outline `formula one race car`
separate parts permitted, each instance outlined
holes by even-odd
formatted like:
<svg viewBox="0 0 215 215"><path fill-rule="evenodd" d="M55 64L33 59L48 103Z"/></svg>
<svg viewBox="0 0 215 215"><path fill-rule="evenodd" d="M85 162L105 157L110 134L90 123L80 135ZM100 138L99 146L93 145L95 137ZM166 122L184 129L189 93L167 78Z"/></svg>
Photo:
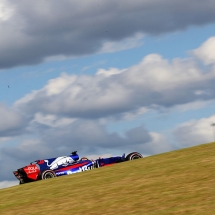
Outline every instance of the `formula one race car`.
<svg viewBox="0 0 215 215"><path fill-rule="evenodd" d="M26 183L39 180L47 179L59 176L67 175L84 171L111 165L118 163L127 161L141 158L143 157L140 153L136 152L129 153L126 157L125 155L106 158L99 158L95 160L90 160L85 157L80 159L76 150L69 155L60 157L41 160L37 160L22 168L20 168L16 171L13 172L15 176L20 182L20 184Z"/></svg>

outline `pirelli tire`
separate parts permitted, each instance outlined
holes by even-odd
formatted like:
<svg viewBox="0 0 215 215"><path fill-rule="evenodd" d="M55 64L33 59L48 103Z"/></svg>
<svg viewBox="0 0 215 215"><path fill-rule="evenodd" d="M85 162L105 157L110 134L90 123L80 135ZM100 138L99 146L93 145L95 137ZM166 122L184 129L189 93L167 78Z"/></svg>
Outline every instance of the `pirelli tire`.
<svg viewBox="0 0 215 215"><path fill-rule="evenodd" d="M125 159L127 161L138 159L143 158L143 157L140 153L136 152L131 152L133 153L128 154Z"/></svg>
<svg viewBox="0 0 215 215"><path fill-rule="evenodd" d="M44 171L43 171L41 175L41 179L44 180L56 177L56 175L54 171L50 170L46 170Z"/></svg>

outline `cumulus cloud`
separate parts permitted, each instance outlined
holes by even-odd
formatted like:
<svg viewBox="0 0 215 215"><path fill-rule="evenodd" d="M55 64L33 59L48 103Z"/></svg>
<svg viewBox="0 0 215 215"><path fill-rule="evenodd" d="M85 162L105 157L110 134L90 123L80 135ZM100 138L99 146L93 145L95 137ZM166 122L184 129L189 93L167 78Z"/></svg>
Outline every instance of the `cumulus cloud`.
<svg viewBox="0 0 215 215"><path fill-rule="evenodd" d="M17 169L27 165L27 164L38 159L46 158L46 156L51 156L50 151L55 151L53 150L55 149L52 150L51 145L49 146L42 142L42 140L32 139L26 139L20 143L19 144L2 147L0 151L0 166L1 172L0 177L0 181L10 180L14 180L15 179L13 173L13 171L17 170ZM56 155L54 152L53 156Z"/></svg>
<svg viewBox="0 0 215 215"><path fill-rule="evenodd" d="M9 137L21 134L24 130L26 125L26 122L24 118L21 114L14 110L5 106L5 105L0 103L0 137Z"/></svg>
<svg viewBox="0 0 215 215"><path fill-rule="evenodd" d="M99 49L99 53L110 53L124 50L129 49L131 49L143 45L143 34L137 33L134 37L130 37L122 40L123 41L116 41L118 42L112 41L104 42L100 50Z"/></svg>
<svg viewBox="0 0 215 215"><path fill-rule="evenodd" d="M45 115L42 113L36 113L34 119L29 123L31 124L38 123L36 124L44 125L55 128L62 127L70 124L76 120L75 117L73 120L73 118L57 117L59 116L49 114Z"/></svg>
<svg viewBox="0 0 215 215"><path fill-rule="evenodd" d="M215 56L214 52L215 48L215 37L212 37L210 38L206 41L198 48L193 51L193 54L206 64L206 65L215 64Z"/></svg>
<svg viewBox="0 0 215 215"><path fill-rule="evenodd" d="M13 11L14 11L12 6L13 5L9 4L9 2L5 0L1 0L0 5L0 23L7 20L13 15Z"/></svg>
<svg viewBox="0 0 215 215"><path fill-rule="evenodd" d="M127 115L140 112L145 113L148 109L167 108L194 102L209 101L213 100L215 95L215 68L205 70L200 66L196 60L192 58L182 59L174 59L170 62L157 54L151 54L143 58L140 63L129 68L120 70L116 68L112 68L108 70L101 69L94 75L83 75L77 76L75 75L63 74L59 77L51 80L41 89L27 95L16 102L15 106L29 115L33 119L40 113L47 115L58 115L71 118L88 118L95 119L107 117L123 118Z"/></svg>
<svg viewBox="0 0 215 215"><path fill-rule="evenodd" d="M137 146L137 150L144 152L145 155L149 155L158 154L170 151L177 149L176 148L173 144L169 143L168 139L163 135L155 132L149 132L149 134L151 138L151 140L145 144L144 144Z"/></svg>
<svg viewBox="0 0 215 215"><path fill-rule="evenodd" d="M189 0L172 1L166 0L160 1L154 0L150 1L146 0L142 1L136 0L131 1L127 0L116 0L103 1L93 0L83 3L76 0L64 0L63 3L56 0L49 1L39 0L35 1L15 0L3 0L0 6L0 19L1 23L0 28L1 35L0 42L0 62L1 68L8 68L20 65L38 64L48 58L55 56L69 57L74 56L82 56L103 51L110 52L138 46L140 41L138 35L147 34L157 35L178 30L183 30L189 26L206 24L215 22L214 14L215 12L213 0Z"/></svg>
<svg viewBox="0 0 215 215"><path fill-rule="evenodd" d="M77 120L71 124L61 128L59 128L53 133L52 129L40 132L44 143L47 143L50 147L50 145L56 149L61 150L61 147L65 147L68 149L72 150L74 149L79 151L83 151L86 153L93 153L98 152L110 149L115 150L122 147L126 148L128 146L145 144L147 142L151 141L151 137L148 132L143 126L131 129L125 133L124 137L121 137L118 133L114 132L111 133L107 132L106 127L100 123L94 120Z"/></svg>
<svg viewBox="0 0 215 215"><path fill-rule="evenodd" d="M172 109L174 109L176 111L181 112L185 112L189 110L198 110L206 107L212 104L215 101L211 100L207 101L203 100L200 101L196 100L198 101L190 102L185 104L179 105L174 106Z"/></svg>
<svg viewBox="0 0 215 215"><path fill-rule="evenodd" d="M8 187L15 186L19 184L17 180L15 181L1 181L0 184L0 189L7 188Z"/></svg>
<svg viewBox="0 0 215 215"><path fill-rule="evenodd" d="M175 136L179 146L182 147L188 147L203 143L212 142L214 141L213 133L214 131L213 130L214 128L210 125L215 122L215 117L214 115L212 116L207 118L203 118L198 120L193 120L183 123L176 128L174 129L173 133Z"/></svg>

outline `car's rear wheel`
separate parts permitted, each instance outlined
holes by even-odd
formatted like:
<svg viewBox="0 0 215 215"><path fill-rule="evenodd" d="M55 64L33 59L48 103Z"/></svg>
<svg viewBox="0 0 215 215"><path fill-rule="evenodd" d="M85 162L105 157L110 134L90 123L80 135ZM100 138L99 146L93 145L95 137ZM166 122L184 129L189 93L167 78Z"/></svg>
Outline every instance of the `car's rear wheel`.
<svg viewBox="0 0 215 215"><path fill-rule="evenodd" d="M133 153L128 154L125 159L126 161L138 159L143 158L143 157L140 153L136 152L131 152Z"/></svg>
<svg viewBox="0 0 215 215"><path fill-rule="evenodd" d="M56 175L54 171L50 170L46 170L44 171L43 171L41 175L41 179L44 180L56 177Z"/></svg>

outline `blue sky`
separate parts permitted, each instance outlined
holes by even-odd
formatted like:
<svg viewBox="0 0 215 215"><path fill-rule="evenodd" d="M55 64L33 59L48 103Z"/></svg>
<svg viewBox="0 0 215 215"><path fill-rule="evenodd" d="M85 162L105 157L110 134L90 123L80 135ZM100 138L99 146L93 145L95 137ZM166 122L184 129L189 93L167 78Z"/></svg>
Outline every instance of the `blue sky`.
<svg viewBox="0 0 215 215"><path fill-rule="evenodd" d="M65 0L60 5L58 1L29 1L21 0L18 5L15 0L4 0L0 5L0 42L0 118L0 166L3 172L0 177L0 188L10 186L17 183L13 178L12 171L33 160L62 155L68 153L72 150L78 150L81 155L94 157L107 154L127 153L133 151L138 151L144 155L152 155L213 141L213 135L211 123L215 122L214 108L215 72L215 21L212 1L201 2L191 1L171 2L164 0L162 4L158 1L133 1L132 6L128 0L106 1L93 1L84 5L75 0ZM197 9L198 13L192 7L193 3Z"/></svg>

